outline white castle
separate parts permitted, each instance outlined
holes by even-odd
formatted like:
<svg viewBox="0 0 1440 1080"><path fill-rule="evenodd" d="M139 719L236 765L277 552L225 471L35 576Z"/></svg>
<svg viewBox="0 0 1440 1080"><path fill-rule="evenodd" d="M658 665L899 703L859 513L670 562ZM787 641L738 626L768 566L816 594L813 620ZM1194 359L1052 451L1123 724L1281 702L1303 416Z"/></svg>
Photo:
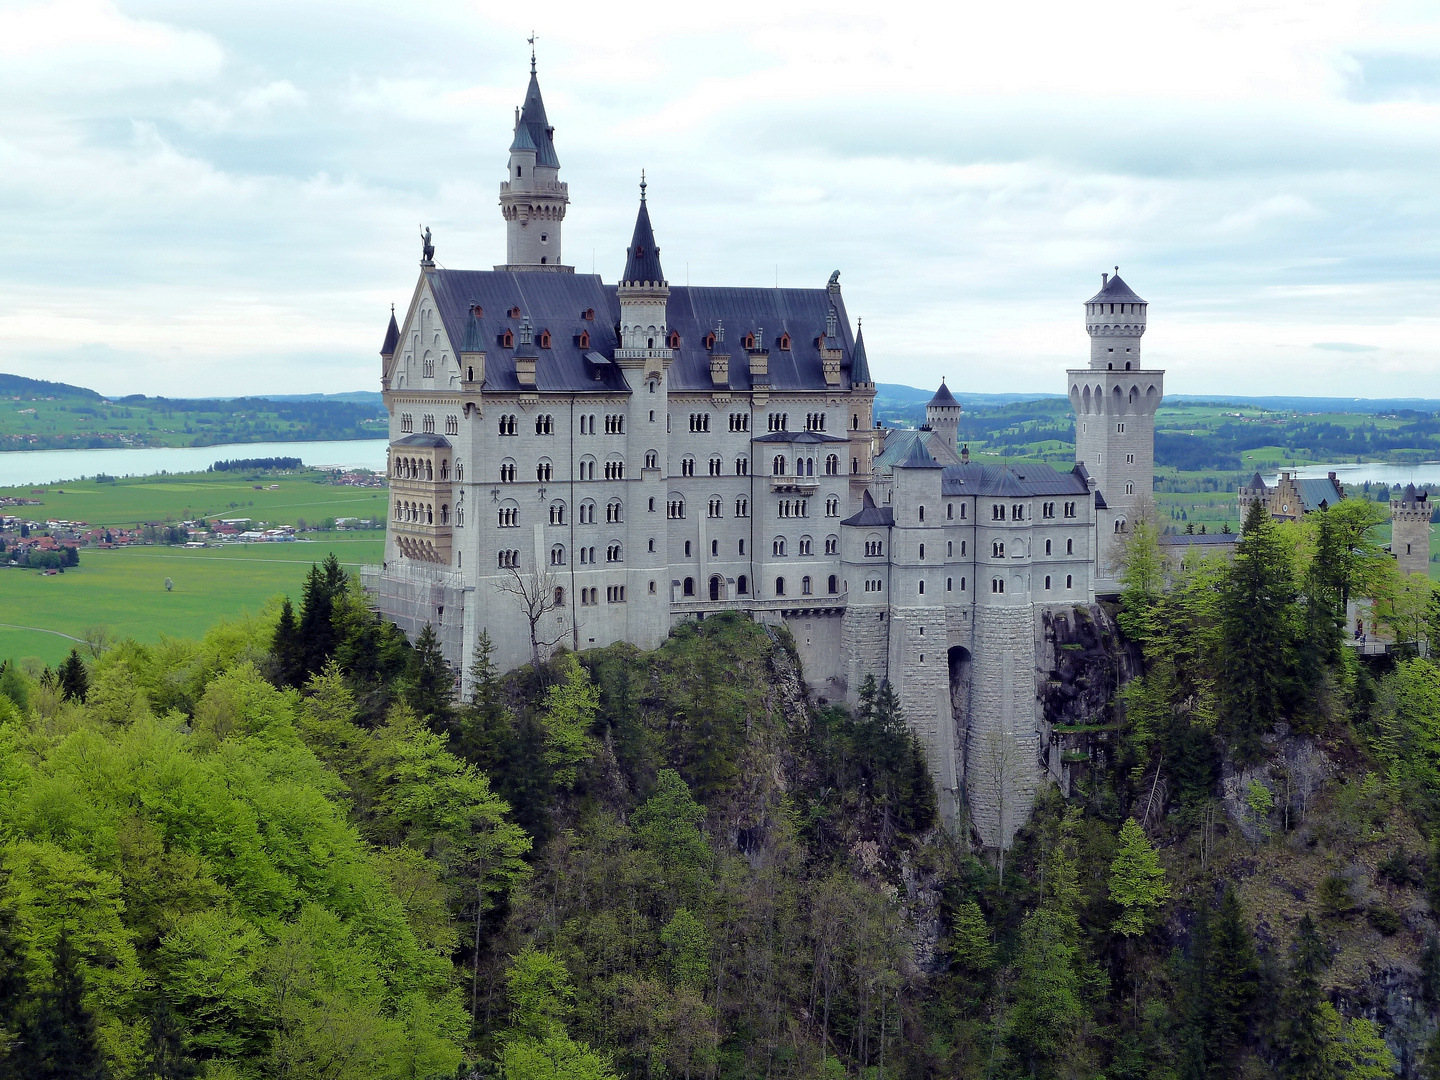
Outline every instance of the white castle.
<svg viewBox="0 0 1440 1080"><path fill-rule="evenodd" d="M956 448L960 405L942 383L919 430L877 429L871 414L876 391L861 333L852 331L836 275L814 289L680 287L665 280L642 185L638 215L618 286L563 264L562 229L569 203L532 60L530 83L516 121L500 203L507 230L506 262L486 272L438 269L429 240L405 318L391 319L383 349L383 395L390 419L390 513L384 562L362 573L378 607L412 638L430 623L451 663L464 672L481 630L487 630L506 669L559 645L579 651L620 641L655 649L680 621L733 610L791 630L813 690L852 703L867 674L891 683L927 751L947 821L965 807L985 844L1007 844L1026 817L1040 778L1061 768L1043 716L1045 629L1112 586L1116 538L1152 491L1154 414L1162 396L1162 372L1140 365L1147 305L1115 274L1085 306L1090 365L1067 373L1078 428L1075 469L976 463Z"/></svg>

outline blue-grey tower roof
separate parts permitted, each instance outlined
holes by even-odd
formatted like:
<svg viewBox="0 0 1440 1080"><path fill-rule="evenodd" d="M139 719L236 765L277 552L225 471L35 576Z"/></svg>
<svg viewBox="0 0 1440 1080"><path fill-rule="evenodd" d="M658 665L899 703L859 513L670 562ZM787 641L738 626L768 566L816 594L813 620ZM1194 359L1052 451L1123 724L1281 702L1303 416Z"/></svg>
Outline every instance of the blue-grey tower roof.
<svg viewBox="0 0 1440 1080"><path fill-rule="evenodd" d="M1109 302L1146 303L1142 298L1135 294L1119 275L1117 266L1116 271L1113 275L1106 276L1101 291L1091 298L1087 303Z"/></svg>
<svg viewBox="0 0 1440 1080"><path fill-rule="evenodd" d="M548 123L532 54L532 69L525 99L510 150L535 150L537 166L559 168L560 164L553 143L553 128Z"/></svg>
<svg viewBox="0 0 1440 1080"><path fill-rule="evenodd" d="M626 266L621 279L622 283L647 282L661 283L665 280L659 257L659 250L655 242L646 199L646 185L642 174L641 199L633 236L627 252Z"/></svg>
<svg viewBox="0 0 1440 1080"><path fill-rule="evenodd" d="M463 353L480 353L486 351L482 327L474 305L472 304L461 351Z"/></svg>
<svg viewBox="0 0 1440 1080"><path fill-rule="evenodd" d="M390 319L381 351L382 357L389 357L393 355L398 344L399 331L392 304Z"/></svg>
<svg viewBox="0 0 1440 1080"><path fill-rule="evenodd" d="M927 407L947 407L960 408L959 403L953 396L942 377L942 384L932 399L927 403Z"/></svg>
<svg viewBox="0 0 1440 1080"><path fill-rule="evenodd" d="M910 448L906 454L894 463L895 468L917 468L940 469L945 467L936 461L925 446L923 439L916 438L911 441Z"/></svg>
<svg viewBox="0 0 1440 1080"><path fill-rule="evenodd" d="M852 383L869 383L873 381L870 372L863 340L863 328L857 328L851 363L851 377Z"/></svg>

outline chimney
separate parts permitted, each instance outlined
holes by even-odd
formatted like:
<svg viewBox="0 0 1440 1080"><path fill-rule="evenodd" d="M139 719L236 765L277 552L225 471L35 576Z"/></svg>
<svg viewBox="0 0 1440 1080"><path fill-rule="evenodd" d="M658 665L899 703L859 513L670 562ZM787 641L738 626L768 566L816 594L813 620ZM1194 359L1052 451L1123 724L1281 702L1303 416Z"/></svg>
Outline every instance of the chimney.
<svg viewBox="0 0 1440 1080"><path fill-rule="evenodd" d="M1109 274L1105 272L1102 272L1102 292L1108 283Z"/></svg>
<svg viewBox="0 0 1440 1080"><path fill-rule="evenodd" d="M969 464L970 455L967 443L962 447L960 456L962 464Z"/></svg>

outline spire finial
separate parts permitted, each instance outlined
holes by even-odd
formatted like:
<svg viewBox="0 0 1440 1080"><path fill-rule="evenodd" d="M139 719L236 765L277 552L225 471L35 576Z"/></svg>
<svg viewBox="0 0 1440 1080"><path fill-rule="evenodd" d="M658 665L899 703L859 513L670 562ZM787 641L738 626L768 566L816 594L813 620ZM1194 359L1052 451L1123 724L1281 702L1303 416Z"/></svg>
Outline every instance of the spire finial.
<svg viewBox="0 0 1440 1080"><path fill-rule="evenodd" d="M1115 274L1118 278L1118 265L1115 265L1114 270Z"/></svg>
<svg viewBox="0 0 1440 1080"><path fill-rule="evenodd" d="M536 73L536 65L535 42L537 38L537 34L533 31L527 40L531 47L532 54L531 59L531 71L532 75Z"/></svg>
<svg viewBox="0 0 1440 1080"><path fill-rule="evenodd" d="M645 176L645 171L642 167L642 176L640 184L641 199L643 204L646 200L646 194L647 184Z"/></svg>

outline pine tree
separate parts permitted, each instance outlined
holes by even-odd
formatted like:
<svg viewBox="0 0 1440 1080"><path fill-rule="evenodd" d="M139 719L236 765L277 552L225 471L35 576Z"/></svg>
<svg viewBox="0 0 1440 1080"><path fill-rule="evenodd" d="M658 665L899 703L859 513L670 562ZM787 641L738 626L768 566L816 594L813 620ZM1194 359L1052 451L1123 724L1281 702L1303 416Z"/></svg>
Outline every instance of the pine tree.
<svg viewBox="0 0 1440 1080"><path fill-rule="evenodd" d="M198 1069L194 1059L187 1053L184 1043L184 1029L170 1008L160 998L152 1010L150 1018L150 1033L146 1051L148 1057L146 1080L190 1080L197 1075Z"/></svg>
<svg viewBox="0 0 1440 1080"><path fill-rule="evenodd" d="M1180 1075L1184 1080L1205 1080L1210 1074L1211 1065L1210 1034L1213 1027L1213 1005L1211 991L1213 974L1212 914L1208 904L1203 902L1196 908L1194 925L1191 930L1188 952L1180 966L1179 995L1181 1022L1177 1040L1179 1053Z"/></svg>
<svg viewBox="0 0 1440 1080"><path fill-rule="evenodd" d="M88 673L77 649L73 648L59 670L58 677L59 688L65 699L82 703L87 699L89 686Z"/></svg>
<svg viewBox="0 0 1440 1080"><path fill-rule="evenodd" d="M332 553L321 566L312 565L303 589L299 630L305 677L318 673L335 650L338 641L334 626L334 608L337 595L344 590L346 582L345 573Z"/></svg>
<svg viewBox="0 0 1440 1080"><path fill-rule="evenodd" d="M1233 888L1227 887L1217 914L1210 922L1210 975L1207 995L1209 1003L1210 1022L1207 1034L1211 1063L1210 1075L1216 1079L1233 1075L1247 1034L1251 1006L1258 992L1259 964L1251 932L1245 921L1239 900Z"/></svg>
<svg viewBox="0 0 1440 1080"><path fill-rule="evenodd" d="M302 640L291 602L288 595L284 600L272 643L272 653L275 659L276 671L282 687L299 687L305 679L304 665L305 661Z"/></svg>
<svg viewBox="0 0 1440 1080"><path fill-rule="evenodd" d="M1283 1016L1280 1038L1283 1055L1280 1074L1289 1080L1329 1080L1326 1064L1326 1029L1320 977L1330 958L1308 911L1301 919L1291 946L1291 960L1283 1003Z"/></svg>
<svg viewBox="0 0 1440 1080"><path fill-rule="evenodd" d="M1109 892L1111 901L1121 907L1121 913L1111 928L1124 936L1133 937L1144 934L1150 914L1170 897L1170 890L1156 850L1137 821L1131 816L1120 828L1118 849L1111 865Z"/></svg>
<svg viewBox="0 0 1440 1080"><path fill-rule="evenodd" d="M452 702L454 694L454 671L444 656L439 640L431 624L427 623L418 636L411 657L411 675L407 701L435 732L440 733L448 731L453 715Z"/></svg>
<svg viewBox="0 0 1440 1080"><path fill-rule="evenodd" d="M1262 735L1280 718L1287 697L1293 690L1298 618L1297 595L1291 557L1264 507L1258 502L1251 506L1233 562L1221 585L1221 666L1222 730L1235 740L1237 753L1244 759L1252 759L1260 752Z"/></svg>
<svg viewBox="0 0 1440 1080"><path fill-rule="evenodd" d="M51 986L37 998L23 1027L12 1065L18 1075L30 1080L108 1080L110 1073L96 1043L95 1019L83 1003L84 986L79 960L66 935L61 934L52 959L53 973Z"/></svg>
<svg viewBox="0 0 1440 1080"><path fill-rule="evenodd" d="M17 1066L15 1054L20 1048L18 1044L24 1019L23 1008L30 997L23 972L24 954L15 933L15 912L7 897L8 871L0 862L0 1080L23 1080L23 1075Z"/></svg>

